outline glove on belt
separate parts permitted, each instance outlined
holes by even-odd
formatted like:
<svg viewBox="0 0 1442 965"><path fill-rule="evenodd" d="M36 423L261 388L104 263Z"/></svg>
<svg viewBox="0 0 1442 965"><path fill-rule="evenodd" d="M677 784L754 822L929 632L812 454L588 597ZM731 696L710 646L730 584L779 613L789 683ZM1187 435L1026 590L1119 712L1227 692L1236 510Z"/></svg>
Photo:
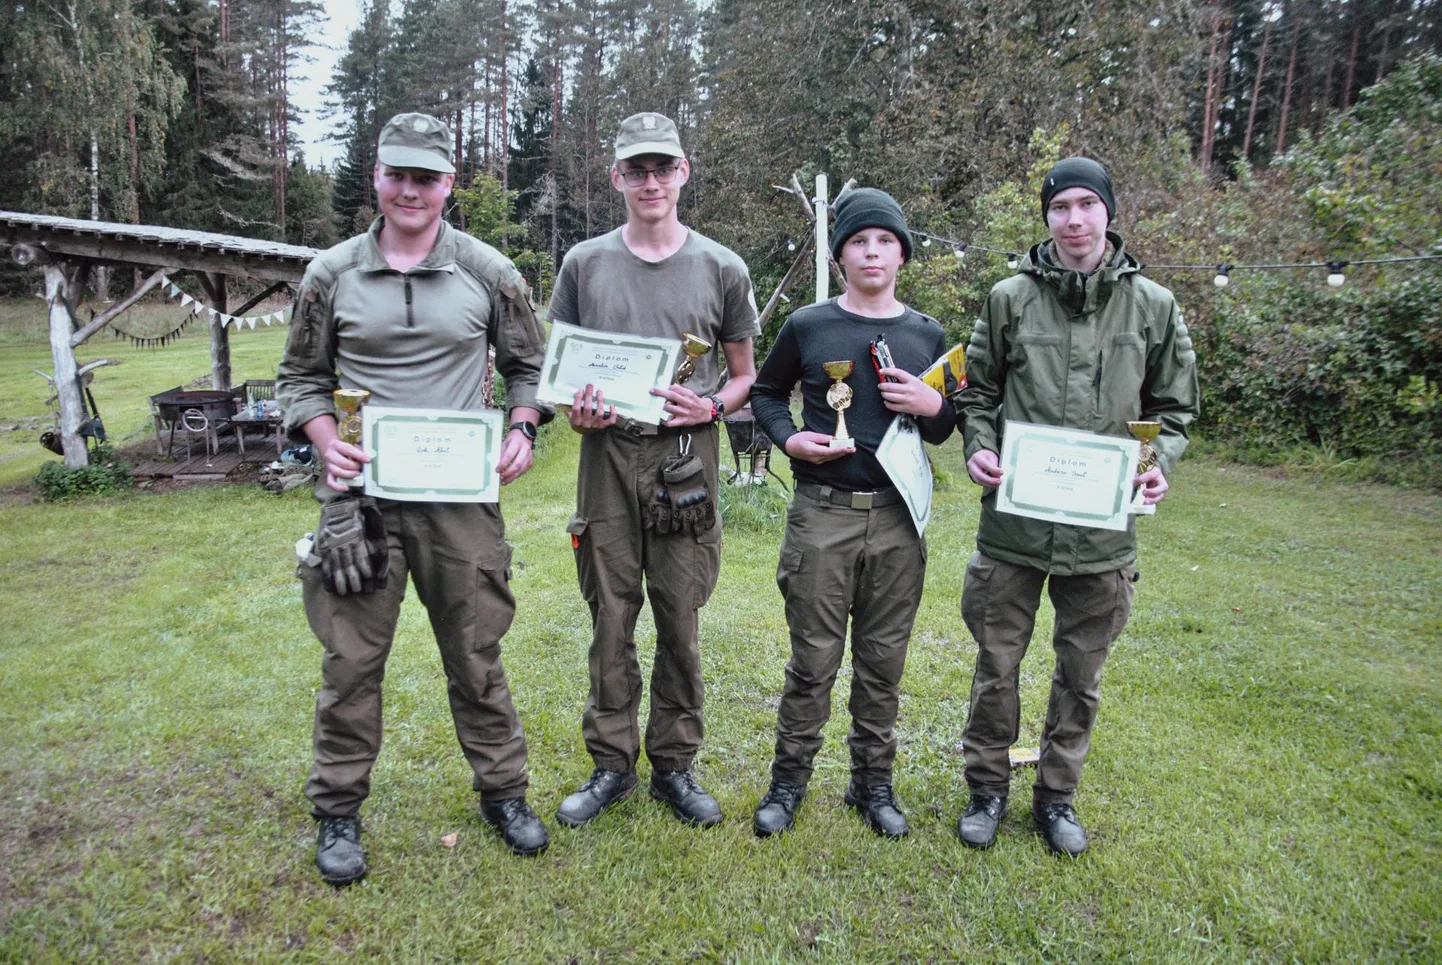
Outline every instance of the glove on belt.
<svg viewBox="0 0 1442 965"><path fill-rule="evenodd" d="M672 460L662 467L661 474L664 490L668 493L671 510L669 529L678 532L688 531L697 536L713 527L716 521L715 504L708 489L701 460L696 455L685 455ZM668 530L658 523L657 527L662 533Z"/></svg>
<svg viewBox="0 0 1442 965"><path fill-rule="evenodd" d="M369 594L387 585L389 560L384 523L379 507L372 497L341 496L323 504L313 551L319 558L325 588L336 595Z"/></svg>

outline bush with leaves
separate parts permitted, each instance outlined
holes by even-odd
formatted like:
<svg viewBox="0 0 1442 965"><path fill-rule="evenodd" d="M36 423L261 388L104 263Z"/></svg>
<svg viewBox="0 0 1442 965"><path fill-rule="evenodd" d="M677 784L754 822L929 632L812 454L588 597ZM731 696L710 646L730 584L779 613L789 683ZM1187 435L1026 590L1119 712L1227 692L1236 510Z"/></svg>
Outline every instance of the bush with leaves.
<svg viewBox="0 0 1442 965"><path fill-rule="evenodd" d="M112 494L132 487L134 482L129 465L119 459L115 451L106 445L92 451L90 465L72 469L60 462L48 461L33 479L37 494L45 502L60 501L78 496Z"/></svg>

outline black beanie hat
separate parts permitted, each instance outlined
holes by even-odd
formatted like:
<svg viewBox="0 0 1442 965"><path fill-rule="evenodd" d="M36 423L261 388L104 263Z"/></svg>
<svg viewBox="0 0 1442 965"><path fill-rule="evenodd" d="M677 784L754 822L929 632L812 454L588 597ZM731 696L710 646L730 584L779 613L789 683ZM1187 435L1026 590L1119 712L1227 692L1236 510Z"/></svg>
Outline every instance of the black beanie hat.
<svg viewBox="0 0 1442 965"><path fill-rule="evenodd" d="M905 260L910 261L914 244L903 213L898 203L886 192L873 188L857 188L845 193L835 205L835 222L831 239L831 250L834 258L840 262L843 245L857 232L870 227L883 228L894 234L900 240Z"/></svg>
<svg viewBox="0 0 1442 965"><path fill-rule="evenodd" d="M1057 163L1043 179L1041 193L1041 206L1043 221L1047 221L1047 212L1051 201L1055 195L1070 188L1079 187L1093 191L1100 197L1107 209L1109 223L1115 219L1116 211L1112 182L1106 168L1094 159L1076 156L1064 159Z"/></svg>

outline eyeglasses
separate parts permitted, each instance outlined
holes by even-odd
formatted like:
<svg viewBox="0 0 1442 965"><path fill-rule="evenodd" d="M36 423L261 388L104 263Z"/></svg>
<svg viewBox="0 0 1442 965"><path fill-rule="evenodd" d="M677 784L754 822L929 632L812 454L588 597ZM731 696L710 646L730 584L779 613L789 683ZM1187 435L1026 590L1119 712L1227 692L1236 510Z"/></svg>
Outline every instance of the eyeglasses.
<svg viewBox="0 0 1442 965"><path fill-rule="evenodd" d="M646 183L648 176L654 176L657 183L661 185L670 184L675 178L679 170L679 165L664 165L654 168L631 168L621 172L621 176L626 185L633 188L643 187Z"/></svg>

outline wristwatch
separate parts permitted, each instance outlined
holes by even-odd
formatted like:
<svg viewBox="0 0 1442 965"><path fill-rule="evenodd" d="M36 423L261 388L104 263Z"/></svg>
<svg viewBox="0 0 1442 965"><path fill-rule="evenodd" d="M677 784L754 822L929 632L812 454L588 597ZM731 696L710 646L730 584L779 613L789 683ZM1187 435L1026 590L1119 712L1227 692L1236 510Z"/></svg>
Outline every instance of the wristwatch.
<svg viewBox="0 0 1442 965"><path fill-rule="evenodd" d="M723 418L725 411L725 405L719 396L708 396L708 398L712 405L711 422L719 421Z"/></svg>
<svg viewBox="0 0 1442 965"><path fill-rule="evenodd" d="M511 430L520 430L525 437L534 444L538 434L538 428L534 423L527 421L514 421L508 427L508 432Z"/></svg>

